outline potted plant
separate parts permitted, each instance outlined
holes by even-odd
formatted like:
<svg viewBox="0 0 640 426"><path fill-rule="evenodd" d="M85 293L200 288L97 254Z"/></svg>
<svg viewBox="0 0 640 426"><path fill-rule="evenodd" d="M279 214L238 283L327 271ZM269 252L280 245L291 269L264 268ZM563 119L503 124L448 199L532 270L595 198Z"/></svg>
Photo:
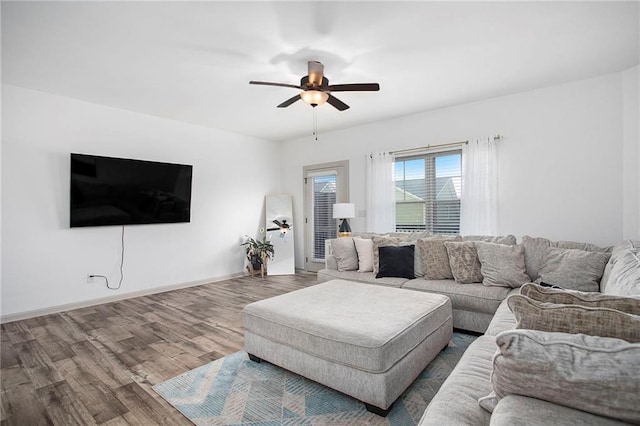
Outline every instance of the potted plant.
<svg viewBox="0 0 640 426"><path fill-rule="evenodd" d="M251 264L251 266L254 271L260 271L262 265L266 265L267 259L272 259L274 255L274 247L272 243L266 239L265 235L261 241L247 236L247 241L240 245L245 246L247 258Z"/></svg>

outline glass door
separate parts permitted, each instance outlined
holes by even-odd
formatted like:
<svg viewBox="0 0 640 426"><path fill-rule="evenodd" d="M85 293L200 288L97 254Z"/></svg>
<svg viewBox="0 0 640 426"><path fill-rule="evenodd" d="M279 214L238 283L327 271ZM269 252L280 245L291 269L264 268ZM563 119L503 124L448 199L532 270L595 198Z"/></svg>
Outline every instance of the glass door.
<svg viewBox="0 0 640 426"><path fill-rule="evenodd" d="M336 163L304 167L305 182L305 270L310 271L317 271L325 267L325 240L337 238L337 230L336 219L333 219L333 204L340 202L348 202L348 162Z"/></svg>

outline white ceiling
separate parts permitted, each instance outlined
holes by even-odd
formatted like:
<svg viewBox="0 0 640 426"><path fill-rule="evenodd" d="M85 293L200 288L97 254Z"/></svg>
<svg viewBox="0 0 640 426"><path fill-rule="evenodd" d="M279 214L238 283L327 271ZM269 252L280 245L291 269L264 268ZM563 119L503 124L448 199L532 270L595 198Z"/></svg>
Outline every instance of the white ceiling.
<svg viewBox="0 0 640 426"><path fill-rule="evenodd" d="M300 101L283 110L275 106L294 95L296 89L249 85L248 80L264 80L297 84L306 71L307 60L319 60L325 64L325 74L332 83L380 82L381 92L336 94L352 108L340 113L327 104L317 108L319 129L325 131L595 76L630 68L639 63L639 2L234 2L2 2L2 81L11 84L124 109L273 140L285 140L311 134L313 115L311 107Z"/></svg>

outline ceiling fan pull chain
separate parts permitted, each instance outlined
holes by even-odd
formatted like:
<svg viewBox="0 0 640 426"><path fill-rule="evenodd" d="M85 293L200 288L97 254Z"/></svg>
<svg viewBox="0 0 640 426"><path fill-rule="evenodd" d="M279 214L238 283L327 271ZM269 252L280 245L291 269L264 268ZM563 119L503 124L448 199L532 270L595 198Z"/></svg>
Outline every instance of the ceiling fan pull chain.
<svg viewBox="0 0 640 426"><path fill-rule="evenodd" d="M317 123L317 110L314 106L313 111L313 134L315 137L316 142L318 140Z"/></svg>

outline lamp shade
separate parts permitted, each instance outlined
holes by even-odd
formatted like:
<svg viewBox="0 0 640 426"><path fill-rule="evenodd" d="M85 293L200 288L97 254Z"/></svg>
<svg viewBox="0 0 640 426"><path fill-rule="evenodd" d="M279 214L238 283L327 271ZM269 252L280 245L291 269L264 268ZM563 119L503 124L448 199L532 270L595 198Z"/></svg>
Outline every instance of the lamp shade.
<svg viewBox="0 0 640 426"><path fill-rule="evenodd" d="M303 101L311 105L321 105L325 103L329 97L328 93L322 91L316 90L305 90L300 93L300 97L304 100Z"/></svg>
<svg viewBox="0 0 640 426"><path fill-rule="evenodd" d="M351 203L337 203L333 205L333 218L337 219L356 218L355 211L355 204Z"/></svg>

